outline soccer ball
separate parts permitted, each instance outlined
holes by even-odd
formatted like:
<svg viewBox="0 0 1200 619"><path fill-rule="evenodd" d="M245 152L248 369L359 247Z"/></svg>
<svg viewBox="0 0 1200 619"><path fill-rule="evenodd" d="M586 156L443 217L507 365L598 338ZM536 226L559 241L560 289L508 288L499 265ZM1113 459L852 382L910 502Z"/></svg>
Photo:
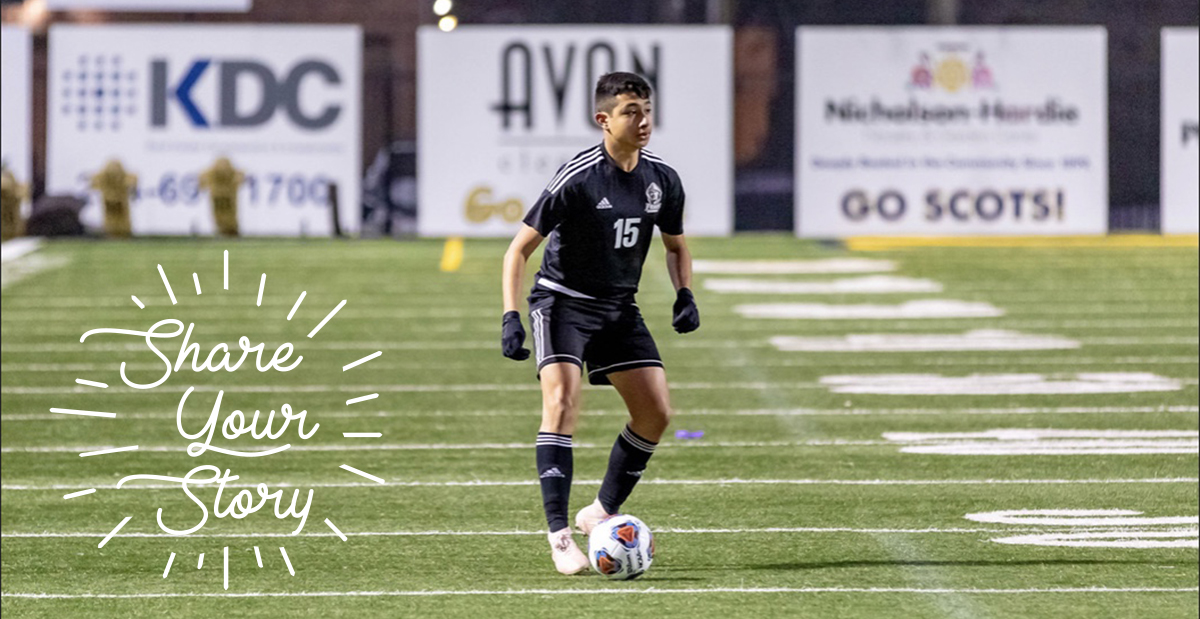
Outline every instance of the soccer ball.
<svg viewBox="0 0 1200 619"><path fill-rule="evenodd" d="M654 542L652 533L647 525L638 518L627 515L614 515L598 523L590 533L588 545L588 556L593 569L609 579L620 580L629 580L639 577L649 569L654 557Z"/></svg>

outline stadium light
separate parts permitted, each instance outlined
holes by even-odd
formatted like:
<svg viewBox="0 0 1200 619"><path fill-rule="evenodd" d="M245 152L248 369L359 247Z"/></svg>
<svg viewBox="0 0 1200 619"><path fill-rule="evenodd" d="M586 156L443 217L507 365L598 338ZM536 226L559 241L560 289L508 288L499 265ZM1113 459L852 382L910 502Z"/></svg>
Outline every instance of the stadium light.
<svg viewBox="0 0 1200 619"><path fill-rule="evenodd" d="M433 10L435 14L441 17L448 15L451 10L453 5L452 0L436 0L433 4Z"/></svg>
<svg viewBox="0 0 1200 619"><path fill-rule="evenodd" d="M458 25L458 21L456 17L452 15L446 15L441 18L438 23L438 28L444 32L449 32L455 29Z"/></svg>
<svg viewBox="0 0 1200 619"><path fill-rule="evenodd" d="M48 16L48 11L45 0L29 0L23 3L21 17L26 28L39 30L45 26Z"/></svg>

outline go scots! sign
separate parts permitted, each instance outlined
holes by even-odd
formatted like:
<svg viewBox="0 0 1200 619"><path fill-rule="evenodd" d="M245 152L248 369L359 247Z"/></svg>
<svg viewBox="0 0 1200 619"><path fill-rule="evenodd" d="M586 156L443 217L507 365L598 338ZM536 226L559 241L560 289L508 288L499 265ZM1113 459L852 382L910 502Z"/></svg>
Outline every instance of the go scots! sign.
<svg viewBox="0 0 1200 619"><path fill-rule="evenodd" d="M1102 28L931 28L801 27L797 33L797 84L796 232L805 237L907 234L932 235L985 234L1096 234L1107 230L1106 34Z"/></svg>

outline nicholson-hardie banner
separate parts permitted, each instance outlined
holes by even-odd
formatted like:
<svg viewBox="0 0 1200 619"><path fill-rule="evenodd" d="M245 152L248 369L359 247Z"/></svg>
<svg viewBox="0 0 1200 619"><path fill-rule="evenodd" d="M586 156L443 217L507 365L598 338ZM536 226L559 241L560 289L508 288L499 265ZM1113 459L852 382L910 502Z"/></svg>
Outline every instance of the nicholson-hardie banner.
<svg viewBox="0 0 1200 619"><path fill-rule="evenodd" d="M1200 228L1200 121L1200 31L1194 28L1167 28L1162 31L1162 74L1161 199L1162 209L1161 226L1164 233L1185 233L1196 234Z"/></svg>
<svg viewBox="0 0 1200 619"><path fill-rule="evenodd" d="M343 230L357 231L359 221L361 69L361 32L357 26L90 26L53 25L50 32L50 68L48 72L48 193L90 194L92 200L80 216L93 227L102 221L102 212L88 179L114 158L138 178L131 214L134 234L210 234L216 228L208 196L201 192L197 177L222 155L244 174L238 216L242 235L326 235L333 229L328 190L331 181L336 184L340 201L339 221Z"/></svg>
<svg viewBox="0 0 1200 619"><path fill-rule="evenodd" d="M1107 179L1106 31L1102 28L940 28L802 27L797 31L796 158L796 232L805 237L875 235L1098 234L1107 231L1108 190Z"/></svg>
<svg viewBox="0 0 1200 619"><path fill-rule="evenodd" d="M533 204L561 164L603 138L593 119L593 93L596 79L613 70L642 74L654 88L655 129L648 149L678 171L686 191L685 232L695 235L726 235L732 231L733 168L731 31L719 26L674 27L520 27L480 26L458 28L448 34L431 27L421 28L418 41L419 207L418 227L421 235L509 236L516 231L526 210Z"/></svg>

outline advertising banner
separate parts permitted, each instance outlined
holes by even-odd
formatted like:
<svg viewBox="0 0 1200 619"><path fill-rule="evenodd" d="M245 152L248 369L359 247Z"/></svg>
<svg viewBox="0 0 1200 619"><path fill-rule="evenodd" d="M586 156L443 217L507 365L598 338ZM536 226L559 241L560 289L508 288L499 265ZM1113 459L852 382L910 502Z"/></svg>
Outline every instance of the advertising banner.
<svg viewBox="0 0 1200 619"><path fill-rule="evenodd" d="M418 114L418 230L422 236L511 236L559 167L581 151L602 142L602 132L593 120L593 96L596 79L611 71L630 71L644 76L653 88L654 131L648 149L677 171L686 190L685 234L714 236L731 234L733 206L731 31L717 26L677 27L501 27L459 27L448 34L428 26L419 31Z"/></svg>
<svg viewBox="0 0 1200 619"><path fill-rule="evenodd" d="M31 142L31 39L27 31L19 27L4 25L0 31L2 38L2 109L0 113L0 141L2 145L2 160L18 181L25 184L31 183L32 167Z"/></svg>
<svg viewBox="0 0 1200 619"><path fill-rule="evenodd" d="M90 26L54 25L50 31L47 188L50 193L89 194L93 202L81 213L86 224L98 227L103 215L89 186L91 177L113 158L139 177L131 215L134 234L212 234L215 224L209 199L200 189L198 177L220 157L227 157L245 176L239 195L239 222L242 235L328 235L332 229L328 184L336 183L340 204L339 220L343 231L356 231L360 221L361 33L357 26Z"/></svg>
<svg viewBox="0 0 1200 619"><path fill-rule="evenodd" d="M1200 74L1200 30L1193 28L1167 28L1162 31L1162 99L1161 176L1162 232L1169 234L1197 234L1200 230Z"/></svg>
<svg viewBox="0 0 1200 619"><path fill-rule="evenodd" d="M797 33L796 231L800 236L899 235L1096 234L1107 231L1108 192L1107 177L1106 35L1104 28L941 28L801 27Z"/></svg>
<svg viewBox="0 0 1200 619"><path fill-rule="evenodd" d="M45 0L47 10L54 11L81 10L148 12L247 12L251 9L252 0Z"/></svg>

